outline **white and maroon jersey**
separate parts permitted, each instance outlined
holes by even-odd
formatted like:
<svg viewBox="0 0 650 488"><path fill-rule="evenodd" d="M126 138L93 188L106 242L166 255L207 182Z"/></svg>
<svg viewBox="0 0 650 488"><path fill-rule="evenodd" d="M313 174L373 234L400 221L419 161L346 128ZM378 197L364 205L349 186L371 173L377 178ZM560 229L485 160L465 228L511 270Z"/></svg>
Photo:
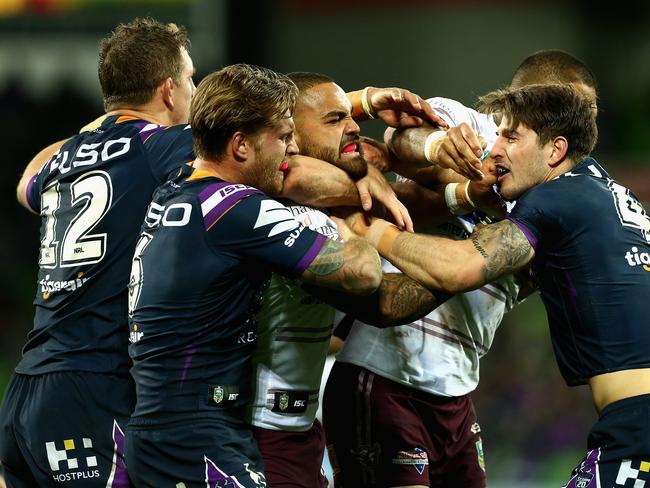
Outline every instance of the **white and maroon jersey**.
<svg viewBox="0 0 650 488"><path fill-rule="evenodd" d="M321 302L304 291L295 280L274 274L269 287L265 293L261 309L257 316L258 325L257 346L253 359L255 380L252 406L251 423L260 428L285 431L304 431L311 428L318 408L319 388L334 320L334 308ZM290 209L295 219L310 229L333 239L339 239L336 225L323 211L284 200L285 205Z"/></svg>
<svg viewBox="0 0 650 488"><path fill-rule="evenodd" d="M495 141L498 128L493 119L492 115L484 114L463 105L459 102L451 99L439 97L435 97L427 100L427 101L436 113L448 123L450 127L456 126L463 122L467 123L475 132L485 140L486 144L486 148L491 148Z"/></svg>
<svg viewBox="0 0 650 488"><path fill-rule="evenodd" d="M379 375L407 386L441 396L462 396L476 389L479 378L479 360L490 348L496 330L504 314L515 305L519 288L513 277L505 277L476 290L456 295L422 318L404 326L380 328L355 321L336 360L363 367ZM445 233L460 238L466 238L473 227L469 217L460 217L458 225L445 224ZM384 272L400 272L384 260Z"/></svg>

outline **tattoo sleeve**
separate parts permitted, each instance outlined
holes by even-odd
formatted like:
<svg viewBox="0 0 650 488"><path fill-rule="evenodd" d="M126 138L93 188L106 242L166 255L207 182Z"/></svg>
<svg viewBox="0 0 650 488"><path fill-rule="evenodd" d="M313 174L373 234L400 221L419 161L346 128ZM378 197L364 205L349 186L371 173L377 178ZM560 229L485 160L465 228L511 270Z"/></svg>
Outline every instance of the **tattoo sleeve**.
<svg viewBox="0 0 650 488"><path fill-rule="evenodd" d="M422 317L437 307L449 298L448 294L427 289L415 281L400 273L385 273L377 291L371 295L361 297L315 287L310 285L303 286L307 291L340 310L365 322L380 327L386 327L400 325L412 322Z"/></svg>
<svg viewBox="0 0 650 488"><path fill-rule="evenodd" d="M356 237L342 243L328 239L317 256L301 277L310 284L336 289L357 295L362 294L370 294L375 290L381 277L381 271L379 257L374 248L364 239Z"/></svg>
<svg viewBox="0 0 650 488"><path fill-rule="evenodd" d="M524 267L534 256L534 251L528 240L521 230L509 220L503 220L497 223L485 226L475 231L470 238L474 248L484 257L483 274L485 281L489 282L505 274L513 273Z"/></svg>

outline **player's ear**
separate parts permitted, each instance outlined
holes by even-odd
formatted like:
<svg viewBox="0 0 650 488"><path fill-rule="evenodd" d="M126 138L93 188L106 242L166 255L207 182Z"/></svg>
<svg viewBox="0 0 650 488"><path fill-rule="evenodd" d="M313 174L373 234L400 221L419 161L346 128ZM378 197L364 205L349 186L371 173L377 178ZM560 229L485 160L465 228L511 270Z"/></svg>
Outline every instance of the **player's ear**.
<svg viewBox="0 0 650 488"><path fill-rule="evenodd" d="M551 152L549 161L549 165L553 168L563 162L567 154L568 148L568 143L567 139L563 136L556 136L551 142Z"/></svg>
<svg viewBox="0 0 650 488"><path fill-rule="evenodd" d="M252 141L250 137L241 131L237 131L231 136L230 141L230 145L232 153L236 160L240 161L244 161L249 158L252 150Z"/></svg>
<svg viewBox="0 0 650 488"><path fill-rule="evenodd" d="M173 111L174 107L173 94L173 89L174 85L173 81L171 77L169 77L162 82L158 89L161 95L163 101L168 110Z"/></svg>

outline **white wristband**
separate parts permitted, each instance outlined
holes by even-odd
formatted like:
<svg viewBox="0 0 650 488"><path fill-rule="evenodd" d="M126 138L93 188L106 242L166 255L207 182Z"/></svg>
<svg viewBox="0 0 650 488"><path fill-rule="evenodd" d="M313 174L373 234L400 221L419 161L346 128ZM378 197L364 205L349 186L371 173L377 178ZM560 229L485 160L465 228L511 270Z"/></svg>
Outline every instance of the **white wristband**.
<svg viewBox="0 0 650 488"><path fill-rule="evenodd" d="M464 192L466 200L466 201L471 207L476 208L476 206L472 200L469 195L469 186L470 182L468 181L465 183Z"/></svg>
<svg viewBox="0 0 650 488"><path fill-rule="evenodd" d="M371 119L375 119L375 117L372 113L370 106L370 103L368 97L368 93L369 87L365 87L362 92L361 97L361 101L362 107L367 116Z"/></svg>
<svg viewBox="0 0 650 488"><path fill-rule="evenodd" d="M460 183L450 183L446 185L444 193L445 201L450 211L454 215L461 215L467 212L462 209L458 204L456 193L456 189Z"/></svg>
<svg viewBox="0 0 650 488"><path fill-rule="evenodd" d="M431 149L434 143L440 139L446 136L446 131L439 130L431 133L426 137L424 145L424 155L427 161L433 164L437 164L437 162L431 159L432 155L431 154Z"/></svg>

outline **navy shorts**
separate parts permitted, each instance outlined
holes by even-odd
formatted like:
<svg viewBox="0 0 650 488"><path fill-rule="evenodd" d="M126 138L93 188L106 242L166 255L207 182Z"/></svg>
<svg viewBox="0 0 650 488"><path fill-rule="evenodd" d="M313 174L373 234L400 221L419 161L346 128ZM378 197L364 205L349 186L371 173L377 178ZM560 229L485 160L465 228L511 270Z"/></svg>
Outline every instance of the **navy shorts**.
<svg viewBox="0 0 650 488"><path fill-rule="evenodd" d="M266 487L261 458L249 425L237 420L217 417L206 417L203 413L201 417L185 416L171 416L153 419L146 417L133 418L128 424L126 432L125 457L130 476L135 486L157 488L171 487L196 488L217 487L240 488L261 488Z"/></svg>
<svg viewBox="0 0 650 488"><path fill-rule="evenodd" d="M311 429L303 432L297 432L279 431L253 427L253 433L257 441L264 463L264 469L268 486L272 488L327 488L329 482L322 472L322 463L324 454L325 442L323 428L319 421L315 420Z"/></svg>
<svg viewBox="0 0 650 488"><path fill-rule="evenodd" d="M410 388L377 375L363 368L351 364L336 362L330 374L325 391L323 407L327 446L337 488L385 487L409 485L421 485L434 487L481 488L486 487L486 479L480 429L470 397L441 397Z"/></svg>
<svg viewBox="0 0 650 488"><path fill-rule="evenodd" d="M8 487L47 487L51 486L127 488L131 486L126 471L123 455L124 429L135 402L135 389L131 378L104 374L81 372L57 372L33 376L14 374L7 387L0 413L0 457Z"/></svg>
<svg viewBox="0 0 650 488"><path fill-rule="evenodd" d="M606 406L601 412L597 423L592 427L588 439L588 452L584 459L574 470L571 478L565 488L625 487L650 487L650 393L614 402Z"/></svg>

